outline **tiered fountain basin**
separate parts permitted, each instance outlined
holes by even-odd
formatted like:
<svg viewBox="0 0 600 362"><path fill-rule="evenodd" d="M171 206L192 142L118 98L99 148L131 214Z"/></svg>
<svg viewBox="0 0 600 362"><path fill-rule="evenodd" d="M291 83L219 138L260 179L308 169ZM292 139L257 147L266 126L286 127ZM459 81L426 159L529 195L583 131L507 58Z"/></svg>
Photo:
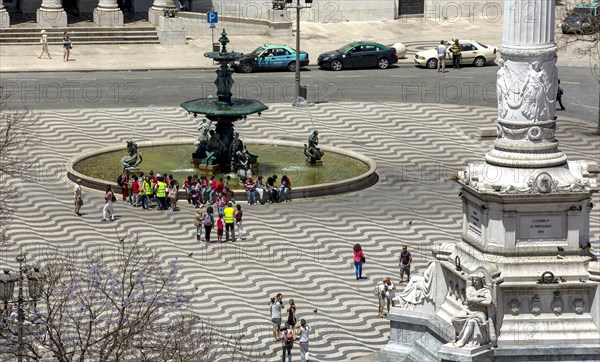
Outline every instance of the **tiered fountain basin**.
<svg viewBox="0 0 600 362"><path fill-rule="evenodd" d="M268 176L276 174L279 182L283 174L289 176L292 181L292 198L302 198L326 196L362 190L375 184L378 180L375 161L357 152L329 146L320 147L325 153L322 165L316 166L307 164L303 152L303 143L284 140L243 139L250 151L258 156L259 163L254 172L254 180L259 175L263 175L265 183ZM177 140L137 142L139 151L144 155L140 168L146 176L151 171L162 174L173 174L174 178L182 185L185 178L190 175L211 175L193 167L189 155L197 148L193 145L194 139L175 139ZM69 162L67 173L69 180L82 179L82 186L104 191L108 183L115 190L120 190L115 181L122 171L120 159L128 153L123 145L116 145L78 155ZM231 174L236 199L245 200L245 193L242 186L237 184L237 179ZM215 173L215 179L225 178L225 174ZM180 189L179 198L186 198L185 193Z"/></svg>

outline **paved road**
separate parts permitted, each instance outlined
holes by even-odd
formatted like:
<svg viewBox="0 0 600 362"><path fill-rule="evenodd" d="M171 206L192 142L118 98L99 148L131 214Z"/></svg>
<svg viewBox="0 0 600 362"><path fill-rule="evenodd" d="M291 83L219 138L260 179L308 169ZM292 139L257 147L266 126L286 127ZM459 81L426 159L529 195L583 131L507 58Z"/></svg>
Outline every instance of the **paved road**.
<svg viewBox="0 0 600 362"><path fill-rule="evenodd" d="M0 80L8 93L13 94L11 100L15 106L33 109L111 108L120 107L174 106L185 100L215 95L215 71L149 71L145 72L98 72L76 73L24 73L2 74ZM434 71L403 65L383 71L377 69L351 70L336 72L319 70L315 67L309 67L302 73L303 84L309 87L307 99L311 102L353 101L411 102L496 107L495 85L497 67L492 65L481 68L467 67L459 71L450 69L448 73L440 74ZM598 84L587 68L563 67L559 70L565 92L564 101L568 111L558 114L593 122L598 118ZM283 71L269 73L235 74L234 96L258 99L266 103L291 103L294 97L294 74Z"/></svg>

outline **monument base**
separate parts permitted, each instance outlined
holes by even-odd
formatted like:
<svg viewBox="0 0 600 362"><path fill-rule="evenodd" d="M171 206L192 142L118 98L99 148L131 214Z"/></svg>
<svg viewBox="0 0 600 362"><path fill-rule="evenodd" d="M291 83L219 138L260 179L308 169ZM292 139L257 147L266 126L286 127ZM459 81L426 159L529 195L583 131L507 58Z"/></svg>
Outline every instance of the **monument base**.
<svg viewBox="0 0 600 362"><path fill-rule="evenodd" d="M157 31L160 42L163 45L186 45L186 36L180 21L180 17L170 17L160 16L158 19Z"/></svg>
<svg viewBox="0 0 600 362"><path fill-rule="evenodd" d="M118 8L106 8L96 7L93 12L93 22L101 27L119 27L124 25L124 17L122 11Z"/></svg>
<svg viewBox="0 0 600 362"><path fill-rule="evenodd" d="M442 362L450 361L455 362L487 362L493 360L493 351L491 350L491 346L482 346L471 348L460 348L454 347L452 343L448 343L443 345L438 352L439 360Z"/></svg>
<svg viewBox="0 0 600 362"><path fill-rule="evenodd" d="M5 10L7 9L1 9L0 12L0 28L9 28L10 26L10 20L9 13Z"/></svg>
<svg viewBox="0 0 600 362"><path fill-rule="evenodd" d="M204 163L202 163L202 159L197 158L193 158L192 161L193 165L197 168L202 172L211 173L215 173L219 171L220 169L220 165L218 164L210 164L208 165Z"/></svg>
<svg viewBox="0 0 600 362"><path fill-rule="evenodd" d="M61 8L52 9L50 8L39 8L36 12L36 21L38 26L42 28L59 27L67 27L67 15L65 11Z"/></svg>
<svg viewBox="0 0 600 362"><path fill-rule="evenodd" d="M157 26L159 25L159 21L160 17L164 16L164 9L159 7L152 6L148 11L148 20L152 25Z"/></svg>

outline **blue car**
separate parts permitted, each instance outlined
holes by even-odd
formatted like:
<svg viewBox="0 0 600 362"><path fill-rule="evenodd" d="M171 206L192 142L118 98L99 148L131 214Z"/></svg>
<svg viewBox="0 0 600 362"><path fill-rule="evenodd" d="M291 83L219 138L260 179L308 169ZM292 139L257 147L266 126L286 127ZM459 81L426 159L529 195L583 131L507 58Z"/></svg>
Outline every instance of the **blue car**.
<svg viewBox="0 0 600 362"><path fill-rule="evenodd" d="M292 48L286 45L268 45L264 45L259 47L249 54L244 54L242 58L234 62L233 66L234 70L239 72L250 73L256 70L269 70L286 69L292 72L296 71L296 51ZM308 53L301 51L300 54L300 67L307 66L309 63L309 58Z"/></svg>

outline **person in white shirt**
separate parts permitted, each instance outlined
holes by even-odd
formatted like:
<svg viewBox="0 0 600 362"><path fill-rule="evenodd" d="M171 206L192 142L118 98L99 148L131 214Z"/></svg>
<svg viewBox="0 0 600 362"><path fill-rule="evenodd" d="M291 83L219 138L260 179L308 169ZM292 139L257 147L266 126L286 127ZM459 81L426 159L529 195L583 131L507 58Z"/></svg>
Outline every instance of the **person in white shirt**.
<svg viewBox="0 0 600 362"><path fill-rule="evenodd" d="M440 40L440 45L438 45L436 49L438 54L438 72L446 72L445 65L446 54L447 48L444 40Z"/></svg>
<svg viewBox="0 0 600 362"><path fill-rule="evenodd" d="M300 351L300 357L302 362L309 362L309 335L311 331L311 327L307 325L305 320L301 319L300 328L299 326L295 334L300 335L299 341Z"/></svg>
<svg viewBox="0 0 600 362"><path fill-rule="evenodd" d="M49 54L48 45L48 38L47 34L45 30L41 30L40 43L42 47L41 53L39 57L38 55L38 58L41 58L43 54L47 54L48 59L51 59L51 55Z"/></svg>
<svg viewBox="0 0 600 362"><path fill-rule="evenodd" d="M384 283L386 287L386 294L385 294L387 301L387 311L389 315L390 305L395 308L395 303L393 299L395 298L395 286L391 280L391 278L387 277Z"/></svg>
<svg viewBox="0 0 600 362"><path fill-rule="evenodd" d="M270 305L270 309L273 326L273 330L274 340L278 342L279 338L281 325L281 309L283 305L282 301L283 297L281 293L278 293L276 297L271 299Z"/></svg>
<svg viewBox="0 0 600 362"><path fill-rule="evenodd" d="M386 279L385 279L377 285L378 297L378 306L379 304L378 315L381 318L385 317L384 316L384 308L386 304L386 285L385 283Z"/></svg>

